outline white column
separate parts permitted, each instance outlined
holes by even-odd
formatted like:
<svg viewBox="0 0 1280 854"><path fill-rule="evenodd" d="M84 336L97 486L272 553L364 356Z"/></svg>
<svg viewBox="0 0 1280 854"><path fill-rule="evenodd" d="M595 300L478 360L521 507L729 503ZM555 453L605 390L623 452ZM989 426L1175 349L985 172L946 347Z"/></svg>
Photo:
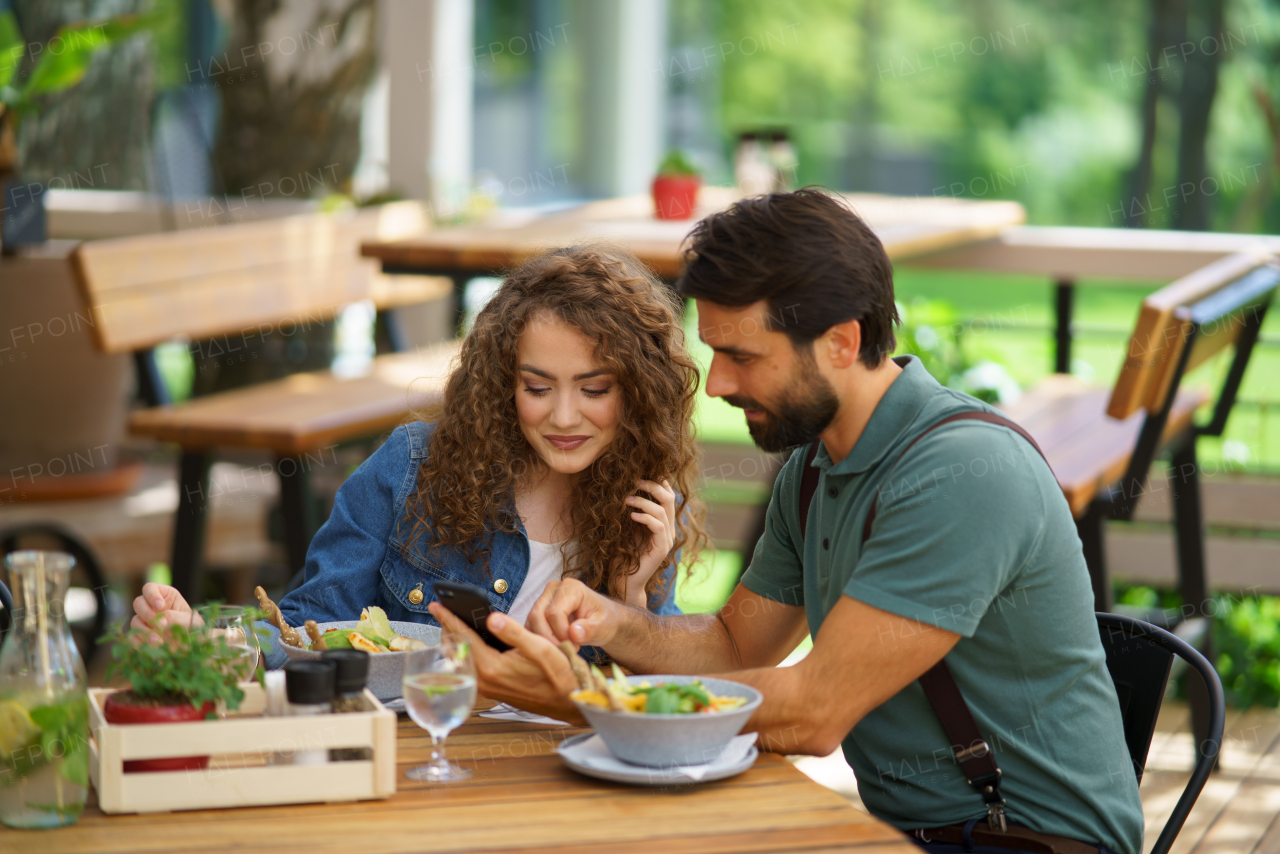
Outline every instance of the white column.
<svg viewBox="0 0 1280 854"><path fill-rule="evenodd" d="M583 9L583 54L588 76L585 94L584 153L588 161L584 177L590 191L611 196L646 192L659 164L665 132L663 80L660 70L666 43L666 5L664 0L595 0Z"/></svg>
<svg viewBox="0 0 1280 854"><path fill-rule="evenodd" d="M666 17L664 0L620 0L618 39L618 90L613 119L618 126L615 173L615 192L619 195L647 192L661 157L665 134L664 90L662 76L654 71L660 67L666 46Z"/></svg>
<svg viewBox="0 0 1280 854"><path fill-rule="evenodd" d="M472 183L472 140L474 8L473 0L381 0L383 63L388 79L388 180L391 188L405 193L408 197L427 200L441 213L449 213L464 201Z"/></svg>

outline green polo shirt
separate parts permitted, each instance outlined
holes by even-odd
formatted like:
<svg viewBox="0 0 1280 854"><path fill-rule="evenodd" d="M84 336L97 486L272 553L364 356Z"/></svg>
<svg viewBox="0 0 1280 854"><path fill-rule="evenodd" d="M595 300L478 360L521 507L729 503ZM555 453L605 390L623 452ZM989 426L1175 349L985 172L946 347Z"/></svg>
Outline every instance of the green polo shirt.
<svg viewBox="0 0 1280 854"><path fill-rule="evenodd" d="M946 659L1001 770L1009 818L1039 831L1106 845L1120 854L1138 854L1142 847L1143 817L1116 696L1095 622L1090 581L1070 510L1047 464L1024 438L1002 426L970 421L949 424L930 433L898 460L913 438L948 414L990 407L938 384L914 357L899 357L903 370L890 386L849 455L835 465L823 446L812 463L823 470L802 540L797 499L804 453L793 453L777 478L763 535L742 581L753 592L776 601L802 605L815 638L828 612L845 595L905 619L864 654L892 656L922 641L912 622L933 625L962 635ZM860 796L872 813L904 830L957 823L985 815L985 807L951 757L949 741L917 681L912 683L860 721L843 741L843 752L858 778ZM865 549L860 544L865 518L878 491L877 511Z"/></svg>

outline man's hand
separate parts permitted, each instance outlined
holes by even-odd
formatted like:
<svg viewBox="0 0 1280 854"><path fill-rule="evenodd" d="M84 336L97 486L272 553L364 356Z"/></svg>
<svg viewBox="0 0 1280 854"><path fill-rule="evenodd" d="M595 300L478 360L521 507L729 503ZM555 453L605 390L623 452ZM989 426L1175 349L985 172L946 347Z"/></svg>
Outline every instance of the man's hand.
<svg viewBox="0 0 1280 854"><path fill-rule="evenodd" d="M594 591L577 579L566 579L549 583L534 605L526 622L528 629L553 641L568 640L578 646L604 646L612 641L631 609Z"/></svg>
<svg viewBox="0 0 1280 854"><path fill-rule="evenodd" d="M490 632L514 648L501 653L485 644L474 631L438 602L431 602L428 607L431 613L446 630L465 636L471 642L476 666L479 693L488 698L571 723L586 724L584 719L568 696L578 685L566 657L551 641L527 630L503 613L489 614L486 625Z"/></svg>

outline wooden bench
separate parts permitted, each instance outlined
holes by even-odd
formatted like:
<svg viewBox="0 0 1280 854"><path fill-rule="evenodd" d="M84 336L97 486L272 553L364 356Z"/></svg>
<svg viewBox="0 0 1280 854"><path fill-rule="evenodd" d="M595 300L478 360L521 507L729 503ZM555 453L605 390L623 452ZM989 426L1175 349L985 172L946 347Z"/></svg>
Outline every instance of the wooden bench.
<svg viewBox="0 0 1280 854"><path fill-rule="evenodd" d="M1116 384L1111 390L1088 387L1074 377L1060 374L1051 376L1004 409L1036 438L1053 469L1077 523L1093 584L1096 610L1105 611L1111 608L1110 583L1104 560L1103 531L1107 519L1129 521L1145 489L1149 469L1158 453L1169 451L1174 474L1171 480L1178 542L1180 587L1186 602L1203 603L1208 595L1203 562L1203 525L1199 502L1195 438L1222 434L1280 272L1265 251L1232 254L1174 282L1144 299ZM1193 414L1211 399L1207 391L1180 388L1182 377L1232 344L1236 352L1209 424L1195 425Z"/></svg>
<svg viewBox="0 0 1280 854"><path fill-rule="evenodd" d="M209 469L218 446L257 448L272 451L280 484L285 548L290 571L300 570L317 523L307 487L311 470L325 462L324 451L337 444L373 436L395 427L412 412L438 400L456 343L443 344L415 353L393 353L376 358L367 373L349 378L323 370L171 404L153 358L154 346L180 335L195 340L217 337L227 348L298 325L331 322L347 304L370 299L381 312L449 297L453 285L445 278L381 273L376 262L358 256L361 241L407 237L425 230L427 223L420 205L399 203L356 212L320 214L80 244L73 256L77 279L93 317L96 342L105 353L135 353L141 396L153 406L130 416L129 432L180 445L179 494L171 556L174 583L190 601L199 601Z"/></svg>

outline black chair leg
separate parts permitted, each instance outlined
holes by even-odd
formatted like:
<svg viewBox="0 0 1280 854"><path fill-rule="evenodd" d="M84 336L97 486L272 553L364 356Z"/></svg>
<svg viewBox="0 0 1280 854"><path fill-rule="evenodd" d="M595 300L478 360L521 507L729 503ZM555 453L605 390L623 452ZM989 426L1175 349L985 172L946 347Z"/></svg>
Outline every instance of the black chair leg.
<svg viewBox="0 0 1280 854"><path fill-rule="evenodd" d="M304 455L278 457L276 461L277 473L281 488L281 516L287 564L291 574L297 574L305 565L306 555L310 542L318 527L313 497L310 487L309 462Z"/></svg>
<svg viewBox="0 0 1280 854"><path fill-rule="evenodd" d="M473 275L468 273L457 273L450 276L453 284L452 302L453 314L453 330L455 337L461 337L462 329L466 311L465 298L467 287Z"/></svg>
<svg viewBox="0 0 1280 854"><path fill-rule="evenodd" d="M1184 614L1212 621L1205 564L1202 512L1198 476L1198 466L1194 436L1184 438L1174 449L1171 460L1173 470L1171 474L1179 575L1179 589L1184 605ZM1203 743L1208 732L1209 698L1205 687L1199 679L1191 679L1187 682L1193 729L1197 745ZM1212 646L1213 633L1211 623L1203 635L1200 651L1212 663L1215 659Z"/></svg>
<svg viewBox="0 0 1280 854"><path fill-rule="evenodd" d="M213 456L210 450L183 450L179 465L179 492L172 546L171 565L172 583L192 606L203 602L203 556L207 526L206 512L209 487L209 473Z"/></svg>
<svg viewBox="0 0 1280 854"><path fill-rule="evenodd" d="M1083 552L1090 576L1094 599L1094 610L1100 612L1110 612L1112 603L1112 594L1105 560L1104 539L1105 514L1097 502L1093 502L1087 508L1083 516L1076 520L1077 531L1082 543Z"/></svg>

